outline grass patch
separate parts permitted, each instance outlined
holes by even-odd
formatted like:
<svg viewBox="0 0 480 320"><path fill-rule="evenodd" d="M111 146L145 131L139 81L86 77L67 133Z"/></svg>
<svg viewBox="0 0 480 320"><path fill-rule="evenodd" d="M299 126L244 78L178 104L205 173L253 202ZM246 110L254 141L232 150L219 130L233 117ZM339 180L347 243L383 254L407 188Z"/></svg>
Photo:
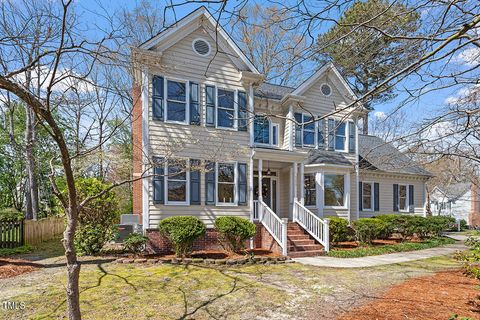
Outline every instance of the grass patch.
<svg viewBox="0 0 480 320"><path fill-rule="evenodd" d="M419 250L441 246L455 243L455 240L445 237L431 239L421 243L401 243L389 245L377 246L372 246L356 248L349 250L344 250L334 249L326 254L331 257L346 258L352 258L386 254L391 253L411 251Z"/></svg>
<svg viewBox="0 0 480 320"><path fill-rule="evenodd" d="M23 246L22 246L14 248L1 248L0 251L0 257L9 256L11 255L22 254L30 253L32 251L32 247L29 245L25 245Z"/></svg>

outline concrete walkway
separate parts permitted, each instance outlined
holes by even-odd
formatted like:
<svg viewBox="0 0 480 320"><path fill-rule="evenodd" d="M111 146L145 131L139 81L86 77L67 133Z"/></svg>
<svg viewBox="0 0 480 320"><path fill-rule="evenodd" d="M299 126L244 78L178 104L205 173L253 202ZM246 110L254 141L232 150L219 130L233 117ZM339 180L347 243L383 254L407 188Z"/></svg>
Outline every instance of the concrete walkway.
<svg viewBox="0 0 480 320"><path fill-rule="evenodd" d="M406 262L430 258L440 256L452 254L459 250L465 250L466 248L462 243L440 247L414 251L387 254L383 255L354 258L339 258L322 256L316 257L297 258L293 260L303 264L325 267L340 268L357 268L372 267Z"/></svg>

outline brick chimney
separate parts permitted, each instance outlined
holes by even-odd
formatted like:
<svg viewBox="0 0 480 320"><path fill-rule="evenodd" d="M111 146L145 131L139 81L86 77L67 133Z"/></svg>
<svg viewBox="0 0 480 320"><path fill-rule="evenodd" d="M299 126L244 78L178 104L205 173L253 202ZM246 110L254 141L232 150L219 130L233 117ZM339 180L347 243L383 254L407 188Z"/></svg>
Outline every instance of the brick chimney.
<svg viewBox="0 0 480 320"><path fill-rule="evenodd" d="M471 210L469 218L469 225L474 226L480 226L480 179L476 178L473 182L472 180L471 191Z"/></svg>
<svg viewBox="0 0 480 320"><path fill-rule="evenodd" d="M143 163L142 154L143 156L142 147L142 109L141 86L138 82L134 82L132 93L133 97L132 124L133 159L133 178L136 179L140 177L142 173L142 161ZM133 213L142 215L142 179L133 182Z"/></svg>

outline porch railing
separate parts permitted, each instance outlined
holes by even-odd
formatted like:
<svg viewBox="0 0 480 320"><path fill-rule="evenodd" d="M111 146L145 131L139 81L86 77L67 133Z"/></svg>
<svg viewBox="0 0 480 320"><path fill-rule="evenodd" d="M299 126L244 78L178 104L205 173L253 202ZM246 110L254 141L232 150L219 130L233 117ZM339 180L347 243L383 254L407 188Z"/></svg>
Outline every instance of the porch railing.
<svg viewBox="0 0 480 320"><path fill-rule="evenodd" d="M260 221L262 224L272 236L282 249L282 254L287 256L287 229L288 219L282 219L278 217L275 213L267 204L260 200L254 200L254 206L252 214L252 220L256 221Z"/></svg>
<svg viewBox="0 0 480 320"><path fill-rule="evenodd" d="M320 243L324 246L324 249L327 253L329 250L329 219L322 219L318 217L299 202L295 200L293 207L293 221L299 224L305 230L314 238Z"/></svg>

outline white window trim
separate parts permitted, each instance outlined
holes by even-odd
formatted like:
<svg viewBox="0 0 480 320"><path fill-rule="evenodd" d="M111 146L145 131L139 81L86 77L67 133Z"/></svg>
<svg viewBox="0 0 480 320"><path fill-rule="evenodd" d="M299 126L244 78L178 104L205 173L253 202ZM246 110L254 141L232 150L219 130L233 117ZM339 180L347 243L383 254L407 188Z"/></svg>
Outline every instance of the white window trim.
<svg viewBox="0 0 480 320"><path fill-rule="evenodd" d="M347 175L349 175L344 173L328 172L324 172L322 175L323 195L323 204L324 204L323 208L328 209L333 209L337 210L344 209L348 209L347 200L348 199L347 194L347 187L348 189L347 181ZM325 204L325 175L340 175L344 176L344 196L343 200L344 204L343 206L329 206Z"/></svg>
<svg viewBox="0 0 480 320"><path fill-rule="evenodd" d="M168 198L168 179L169 175L168 168L168 161L165 161L164 168L165 175L164 176L164 182L165 188L164 193L165 205L179 206L180 205L190 205L190 163L189 159L182 159L184 158L178 160L182 160L186 161L186 201L169 201Z"/></svg>
<svg viewBox="0 0 480 320"><path fill-rule="evenodd" d="M223 87L218 87L217 85L213 85L215 88L215 120L215 128L224 130L237 131L238 131L238 121L237 117L238 111L238 90L236 89L231 89ZM219 118L218 115L218 110L221 109L226 109L224 108L219 108L218 103L218 89L228 91L233 91L234 93L234 99L233 120L233 127L227 127L219 126L218 123Z"/></svg>
<svg viewBox="0 0 480 320"><path fill-rule="evenodd" d="M362 181L362 211L368 211L366 212L374 211L374 182L372 181ZM371 194L370 209L365 209L363 205L363 200L364 196L363 185L365 184L370 184L371 188Z"/></svg>
<svg viewBox="0 0 480 320"><path fill-rule="evenodd" d="M190 121L189 122L190 116L190 103L189 94L190 96L189 80L181 79L180 78L164 77L164 100L165 104L164 111L164 120L166 123L170 123L188 125ZM185 83L186 89L186 99L185 104L186 108L185 117L185 121L182 121L168 120L168 81L178 82ZM183 103L183 101L179 101L173 100L171 101Z"/></svg>
<svg viewBox="0 0 480 320"><path fill-rule="evenodd" d="M280 124L271 122L271 128L270 132L271 138L270 136L271 144L272 146L277 147L279 146L279 125ZM276 143L273 143L273 137L274 139L273 130L274 132L273 128L276 127L277 139Z"/></svg>
<svg viewBox="0 0 480 320"><path fill-rule="evenodd" d="M218 162L215 162L215 191L216 189L215 196L215 205L218 206L224 206L222 207L231 206L238 206L238 191L237 193L238 185L238 165L236 161L232 162L233 161L222 161ZM233 164L234 166L234 201L232 202L227 203L221 202L218 201L218 181L219 169L218 171L219 164Z"/></svg>
<svg viewBox="0 0 480 320"><path fill-rule="evenodd" d="M332 95L333 91L332 86L325 82L321 84L320 87L320 91L322 95L326 97L330 97ZM324 85L327 85L330 89L330 94L326 95L324 94L322 90L321 90Z"/></svg>
<svg viewBox="0 0 480 320"><path fill-rule="evenodd" d="M210 55L211 51L211 47L210 43L206 39L199 37L200 38L195 38L192 42L192 50L198 55L202 57L208 57ZM196 41L201 40L205 42L208 46L208 53L203 55L199 53L195 50L195 46L194 45Z"/></svg>
<svg viewBox="0 0 480 320"><path fill-rule="evenodd" d="M407 184L398 184L398 204L399 212L410 212L409 203L409 185ZM400 207L400 188L401 186L405 186L406 190L406 204L405 209L402 210Z"/></svg>

